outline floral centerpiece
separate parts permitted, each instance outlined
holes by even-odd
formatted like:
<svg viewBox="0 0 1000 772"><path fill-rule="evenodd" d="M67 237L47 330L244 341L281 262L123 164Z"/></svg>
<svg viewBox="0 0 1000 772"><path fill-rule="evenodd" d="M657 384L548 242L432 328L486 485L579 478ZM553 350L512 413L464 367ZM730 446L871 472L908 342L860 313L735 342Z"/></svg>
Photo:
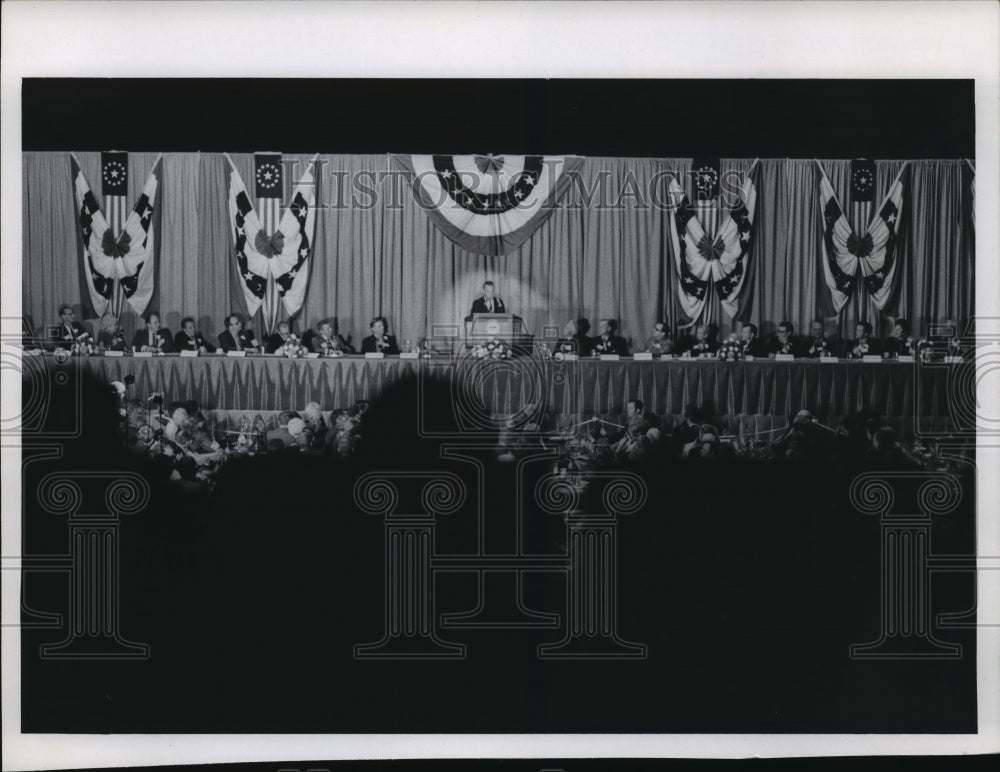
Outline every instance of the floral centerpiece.
<svg viewBox="0 0 1000 772"><path fill-rule="evenodd" d="M718 352L719 358L728 361L736 361L742 359L744 355L744 344L735 333L731 333L723 343Z"/></svg>
<svg viewBox="0 0 1000 772"><path fill-rule="evenodd" d="M479 359L488 359L497 360L510 359L512 356L512 351L509 345L495 338L491 337L486 342L477 344L472 350L472 357Z"/></svg>
<svg viewBox="0 0 1000 772"><path fill-rule="evenodd" d="M301 341L295 334L289 334L278 351L279 355L289 358L301 358L306 354L306 350Z"/></svg>

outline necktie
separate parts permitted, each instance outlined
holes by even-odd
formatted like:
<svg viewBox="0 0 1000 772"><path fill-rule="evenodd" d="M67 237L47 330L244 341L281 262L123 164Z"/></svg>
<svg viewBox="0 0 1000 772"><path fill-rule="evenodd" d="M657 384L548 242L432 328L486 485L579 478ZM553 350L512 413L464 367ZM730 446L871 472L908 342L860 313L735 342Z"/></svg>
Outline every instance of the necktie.
<svg viewBox="0 0 1000 772"><path fill-rule="evenodd" d="M235 338L236 346L237 350L241 350L243 349L240 334L237 334L233 337Z"/></svg>

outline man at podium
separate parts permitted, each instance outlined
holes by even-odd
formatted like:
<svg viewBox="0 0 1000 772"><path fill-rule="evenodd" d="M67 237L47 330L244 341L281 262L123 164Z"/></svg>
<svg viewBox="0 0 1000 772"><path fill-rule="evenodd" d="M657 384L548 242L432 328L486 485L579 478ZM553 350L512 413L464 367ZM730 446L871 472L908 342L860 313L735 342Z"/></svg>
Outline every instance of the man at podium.
<svg viewBox="0 0 1000 772"><path fill-rule="evenodd" d="M495 286L493 282L488 280L482 286L483 293L481 297L476 298L473 302L471 311L468 318L471 319L474 314L503 314L507 313L505 305L501 299L495 293Z"/></svg>

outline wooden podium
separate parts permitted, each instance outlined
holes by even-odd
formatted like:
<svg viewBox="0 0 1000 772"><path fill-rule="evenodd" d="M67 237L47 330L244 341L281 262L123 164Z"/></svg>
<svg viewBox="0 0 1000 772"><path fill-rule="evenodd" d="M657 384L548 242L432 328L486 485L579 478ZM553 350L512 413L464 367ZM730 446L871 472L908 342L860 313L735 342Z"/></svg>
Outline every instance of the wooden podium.
<svg viewBox="0 0 1000 772"><path fill-rule="evenodd" d="M470 348L476 344L485 342L493 338L509 343L516 355L531 355L533 348L533 336L524 329L523 320L519 316L512 314L500 314L476 313L466 318L466 347Z"/></svg>

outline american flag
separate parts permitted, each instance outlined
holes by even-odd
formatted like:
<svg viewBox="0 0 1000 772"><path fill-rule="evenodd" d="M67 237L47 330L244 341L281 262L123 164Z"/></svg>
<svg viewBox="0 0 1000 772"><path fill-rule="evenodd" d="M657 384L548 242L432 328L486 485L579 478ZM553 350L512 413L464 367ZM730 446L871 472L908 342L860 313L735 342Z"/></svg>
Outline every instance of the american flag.
<svg viewBox="0 0 1000 772"><path fill-rule="evenodd" d="M706 158L696 158L692 159L691 175L693 183L693 201L695 210L707 237L713 241L717 235L719 226L719 199L720 159L716 157Z"/></svg>
<svg viewBox="0 0 1000 772"><path fill-rule="evenodd" d="M872 215L872 209L875 197L875 162L868 159L856 159L851 162L850 184L851 216L851 224L855 234L860 238L867 234Z"/></svg>
<svg viewBox="0 0 1000 772"><path fill-rule="evenodd" d="M263 233L267 239L271 239L279 230L281 215L283 187L283 171L280 153L257 153L254 157L254 168L256 207ZM268 272L262 305L263 323L266 334L270 335L276 327L280 303L279 288L276 284L273 274Z"/></svg>
<svg viewBox="0 0 1000 772"><path fill-rule="evenodd" d="M101 185L103 204L102 206L111 236L117 242L120 238L129 215L128 196L128 152L107 151L101 153ZM110 310L116 317L120 317L124 302L124 294L121 282L116 281L110 303Z"/></svg>

